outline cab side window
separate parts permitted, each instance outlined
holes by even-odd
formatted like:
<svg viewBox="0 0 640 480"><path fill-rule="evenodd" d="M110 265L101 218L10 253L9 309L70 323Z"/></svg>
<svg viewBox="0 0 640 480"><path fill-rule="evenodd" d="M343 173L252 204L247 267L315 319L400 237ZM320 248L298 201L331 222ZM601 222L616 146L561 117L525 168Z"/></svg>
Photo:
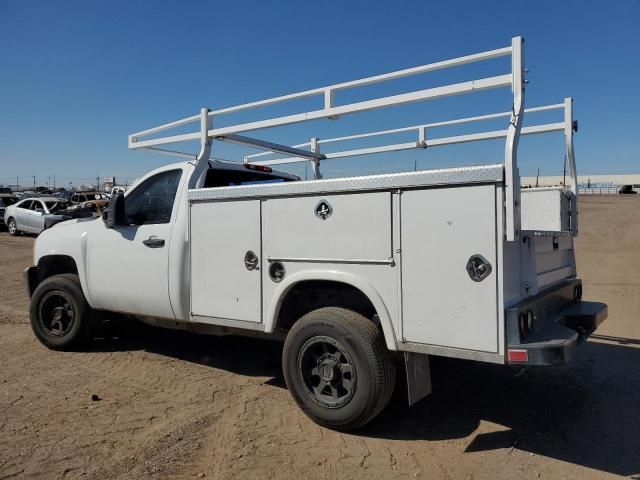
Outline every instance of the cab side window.
<svg viewBox="0 0 640 480"><path fill-rule="evenodd" d="M25 201L19 205L18 204L18 208L26 209L30 209L33 202L32 200L28 200L26 201Z"/></svg>
<svg viewBox="0 0 640 480"><path fill-rule="evenodd" d="M125 219L126 223L135 225L169 223L170 221L174 202L182 172L180 169L160 173L146 180L136 188L126 197L125 208Z"/></svg>

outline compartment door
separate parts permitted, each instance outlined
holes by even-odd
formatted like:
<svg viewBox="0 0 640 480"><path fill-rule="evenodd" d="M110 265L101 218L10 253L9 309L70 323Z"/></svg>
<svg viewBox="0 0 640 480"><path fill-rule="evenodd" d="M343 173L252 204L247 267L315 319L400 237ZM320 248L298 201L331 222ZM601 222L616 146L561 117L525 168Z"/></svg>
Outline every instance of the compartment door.
<svg viewBox="0 0 640 480"><path fill-rule="evenodd" d="M405 191L401 196L401 228L403 335L405 341L448 347L491 352L498 352L498 331L496 241L496 194L494 185ZM491 266L491 273L479 281L474 281L467 270L467 264L473 255L481 255Z"/></svg>
<svg viewBox="0 0 640 480"><path fill-rule="evenodd" d="M191 309L192 315L212 318L211 323L223 323L219 319L253 322L261 323L261 274L260 270L261 250L261 206L259 200L192 203L190 228L191 240Z"/></svg>

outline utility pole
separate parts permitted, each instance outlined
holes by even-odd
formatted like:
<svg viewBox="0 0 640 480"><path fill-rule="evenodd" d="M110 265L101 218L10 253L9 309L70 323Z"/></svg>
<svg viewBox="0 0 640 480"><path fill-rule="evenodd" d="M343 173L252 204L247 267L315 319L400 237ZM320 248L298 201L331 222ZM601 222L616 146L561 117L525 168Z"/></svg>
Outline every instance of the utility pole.
<svg viewBox="0 0 640 480"><path fill-rule="evenodd" d="M16 176L16 192L19 188L19 178L20 177Z"/></svg>
<svg viewBox="0 0 640 480"><path fill-rule="evenodd" d="M55 191L56 188L56 178L57 177L53 176L53 187Z"/></svg>
<svg viewBox="0 0 640 480"><path fill-rule="evenodd" d="M536 189L539 185L539 176L540 170L538 167L537 171L536 182Z"/></svg>
<svg viewBox="0 0 640 480"><path fill-rule="evenodd" d="M35 193L36 187L36 177L34 174L33 179L33 189Z"/></svg>

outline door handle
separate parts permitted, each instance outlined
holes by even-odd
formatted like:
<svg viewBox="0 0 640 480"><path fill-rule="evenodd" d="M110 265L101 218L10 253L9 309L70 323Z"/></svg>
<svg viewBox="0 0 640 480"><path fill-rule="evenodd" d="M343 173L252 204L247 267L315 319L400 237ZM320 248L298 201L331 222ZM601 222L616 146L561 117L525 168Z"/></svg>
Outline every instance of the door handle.
<svg viewBox="0 0 640 480"><path fill-rule="evenodd" d="M164 246L165 245L165 241L164 239L160 239L154 236L152 236L142 242L144 245L150 248L160 248Z"/></svg>
<svg viewBox="0 0 640 480"><path fill-rule="evenodd" d="M250 251L247 251L244 258L244 262L245 266L249 271L254 270L259 270L259 260L257 256L253 251L249 250Z"/></svg>

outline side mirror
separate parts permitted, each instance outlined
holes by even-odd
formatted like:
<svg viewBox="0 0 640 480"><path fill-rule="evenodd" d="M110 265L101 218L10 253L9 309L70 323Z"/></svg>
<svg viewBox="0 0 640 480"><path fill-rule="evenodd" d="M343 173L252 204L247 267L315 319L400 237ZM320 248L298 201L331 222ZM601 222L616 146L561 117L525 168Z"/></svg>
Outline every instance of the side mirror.
<svg viewBox="0 0 640 480"><path fill-rule="evenodd" d="M125 199L124 194L120 193L112 196L107 209L103 212L102 217L107 228L113 228L116 226L124 224L125 214Z"/></svg>
<svg viewBox="0 0 640 480"><path fill-rule="evenodd" d="M44 209L40 208L36 208L35 212L40 214L44 214Z"/></svg>

